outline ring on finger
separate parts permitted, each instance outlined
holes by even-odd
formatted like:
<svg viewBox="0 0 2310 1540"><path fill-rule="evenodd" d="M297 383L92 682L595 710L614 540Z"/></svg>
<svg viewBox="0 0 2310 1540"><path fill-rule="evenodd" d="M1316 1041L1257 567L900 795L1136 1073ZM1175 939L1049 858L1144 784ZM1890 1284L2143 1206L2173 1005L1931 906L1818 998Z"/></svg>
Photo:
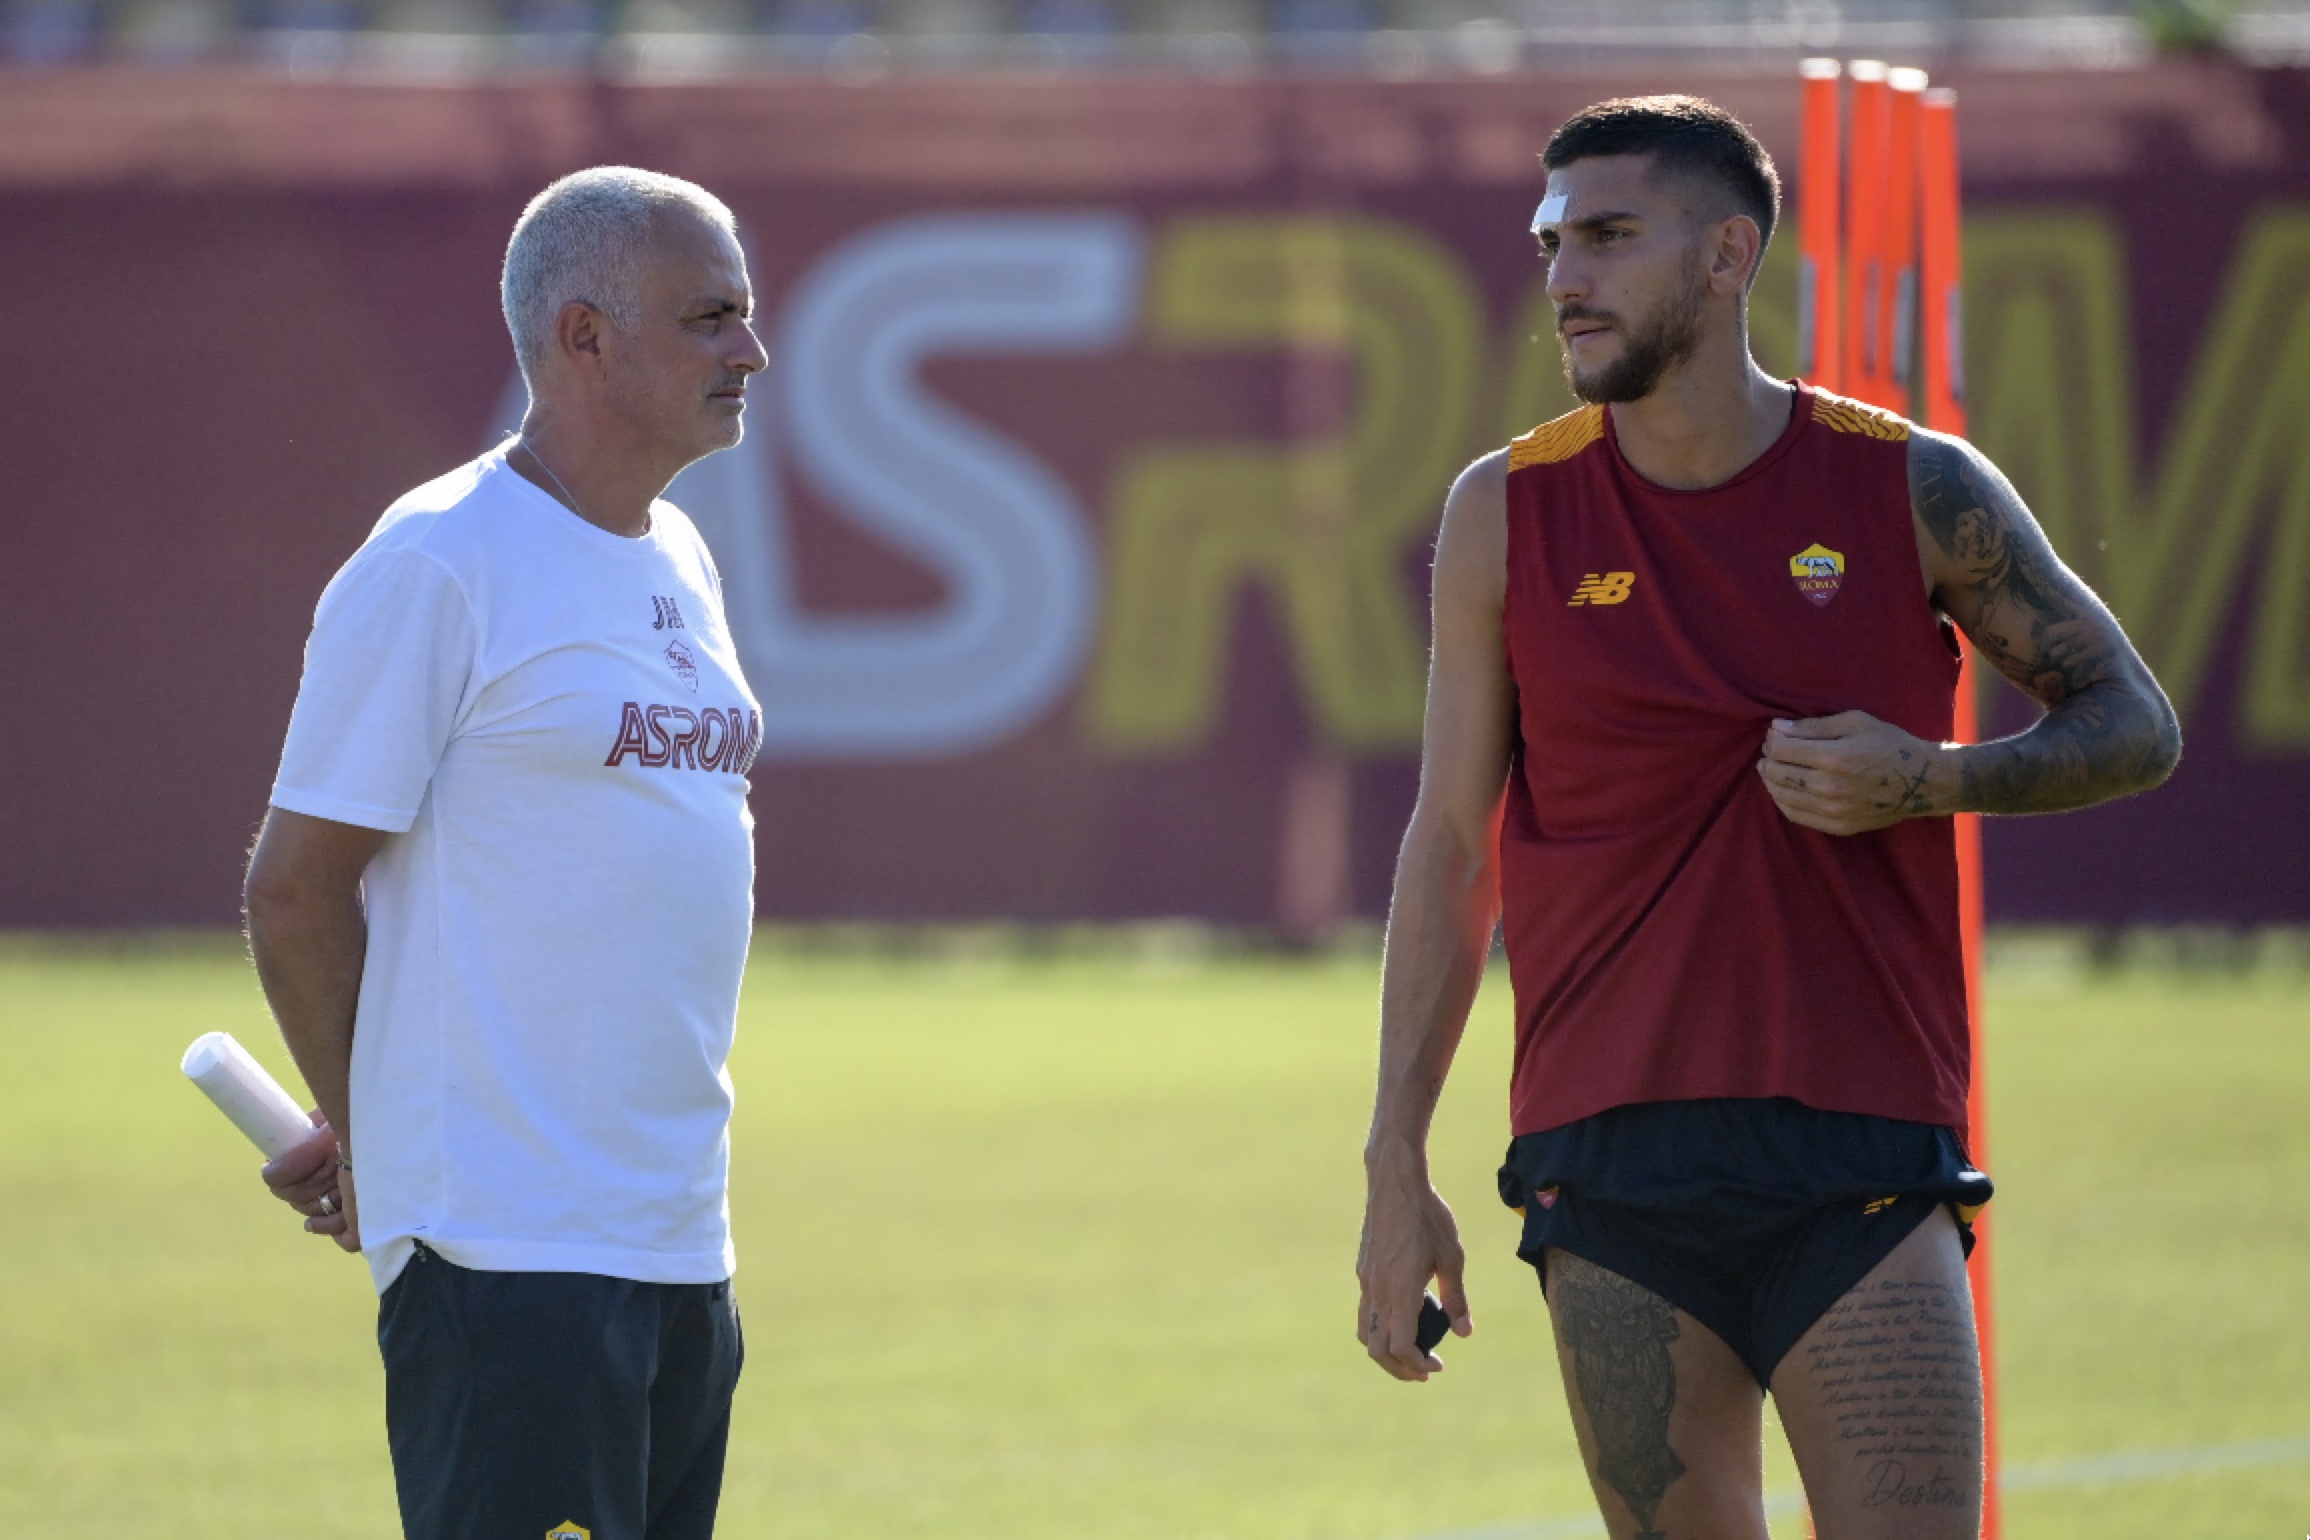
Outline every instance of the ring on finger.
<svg viewBox="0 0 2310 1540"><path fill-rule="evenodd" d="M318 1206L319 1215L324 1217L333 1215L337 1212L339 1207L336 1194L332 1192L323 1195Z"/></svg>

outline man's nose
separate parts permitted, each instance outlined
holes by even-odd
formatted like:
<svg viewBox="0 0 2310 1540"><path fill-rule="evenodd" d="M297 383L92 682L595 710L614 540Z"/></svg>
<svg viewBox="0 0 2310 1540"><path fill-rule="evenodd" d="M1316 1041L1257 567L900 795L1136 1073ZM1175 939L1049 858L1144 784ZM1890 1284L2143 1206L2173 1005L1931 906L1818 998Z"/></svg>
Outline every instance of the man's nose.
<svg viewBox="0 0 2310 1540"><path fill-rule="evenodd" d="M741 322L743 346L731 362L733 366L749 374L760 371L766 367L768 361L766 350L751 320Z"/></svg>
<svg viewBox="0 0 2310 1540"><path fill-rule="evenodd" d="M1585 275L1580 263L1569 250L1561 249L1550 260L1546 289L1551 300L1560 308L1569 301L1583 297L1587 293Z"/></svg>

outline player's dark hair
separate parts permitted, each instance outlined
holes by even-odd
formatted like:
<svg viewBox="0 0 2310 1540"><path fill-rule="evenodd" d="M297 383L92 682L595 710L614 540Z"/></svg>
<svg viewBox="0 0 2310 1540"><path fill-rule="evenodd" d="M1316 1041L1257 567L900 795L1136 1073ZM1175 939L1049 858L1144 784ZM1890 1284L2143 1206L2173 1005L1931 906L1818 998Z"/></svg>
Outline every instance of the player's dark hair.
<svg viewBox="0 0 2310 1540"><path fill-rule="evenodd" d="M1656 171L1702 178L1719 183L1730 193L1739 212L1755 220L1760 232L1760 249L1772 239L1780 202L1780 181L1770 156L1746 125L1712 102L1685 94L1612 99L1584 109L1563 123L1550 139L1541 159L1550 171L1582 159L1622 155L1651 155Z"/></svg>

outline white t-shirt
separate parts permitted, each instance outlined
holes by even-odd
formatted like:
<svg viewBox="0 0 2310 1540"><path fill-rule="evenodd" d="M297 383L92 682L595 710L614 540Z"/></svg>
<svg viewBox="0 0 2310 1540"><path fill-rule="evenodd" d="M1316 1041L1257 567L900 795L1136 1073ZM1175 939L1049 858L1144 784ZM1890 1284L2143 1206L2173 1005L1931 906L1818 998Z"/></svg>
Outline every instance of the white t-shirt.
<svg viewBox="0 0 2310 1540"><path fill-rule="evenodd" d="M282 809L391 833L364 878L369 934L353 1044L351 1098L363 1250L382 1293L422 1241L459 1266L502 1271L579 1271L652 1282L715 1282L734 1271L726 1195L731 1088L726 1068L751 921L753 858L746 775L760 741L760 714L738 668L709 551L685 515L659 501L648 536L623 539L578 518L491 453L400 498L322 594L272 802Z"/></svg>

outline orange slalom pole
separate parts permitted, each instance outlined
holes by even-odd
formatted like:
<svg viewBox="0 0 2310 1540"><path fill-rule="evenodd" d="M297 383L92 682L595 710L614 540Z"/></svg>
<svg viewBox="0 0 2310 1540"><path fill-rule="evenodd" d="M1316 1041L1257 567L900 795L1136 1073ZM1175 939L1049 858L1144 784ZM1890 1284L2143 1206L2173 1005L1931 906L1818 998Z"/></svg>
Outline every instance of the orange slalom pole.
<svg viewBox="0 0 2310 1540"><path fill-rule="evenodd" d="M1925 423L1935 430L1961 436L1966 433L1962 315L1962 270L1960 195L1955 133L1955 92L1935 88L1921 93L1919 117L1921 188L1922 280L1921 322L1925 384Z"/></svg>
<svg viewBox="0 0 2310 1540"><path fill-rule="evenodd" d="M1846 389L1843 372L1842 281L1839 258L1841 239L1841 200L1840 65L1835 59L1818 58L1801 61L1801 141L1798 224L1800 258L1798 304L1798 374L1816 386L1840 393Z"/></svg>
<svg viewBox="0 0 2310 1540"><path fill-rule="evenodd" d="M1928 80L1922 70L1897 68L1889 70L1889 153L1886 182L1887 201L1884 225L1885 282L1881 289L1876 332L1879 342L1881 405L1913 417L1917 411L1910 394L1914 375L1920 175L1920 99Z"/></svg>
<svg viewBox="0 0 2310 1540"><path fill-rule="evenodd" d="M1959 913L1971 1039L1971 1069L1968 1098L1969 1153L1976 1166L1986 1169L1989 1162L1981 956L1984 919L1984 892L1980 816L1960 813L1954 820L1957 851ZM2001 1530L1994 1299L1991 1283L1991 1208L1984 1208L1974 1219L1975 1247L1967 1265L1973 1296L1982 1373L1984 1490L1982 1540L1999 1540ZM1953 735L1960 744L1979 741L1976 689L1979 678L1978 659L1970 647L1963 649L1959 672Z"/></svg>
<svg viewBox="0 0 2310 1540"><path fill-rule="evenodd" d="M1955 134L1955 93L1939 89L1922 92L1919 114L1923 264L1922 348L1927 426L1960 436L1966 432L1962 339L1961 193ZM1969 1092L1969 1151L1977 1166L1988 1164L1985 1043L1981 972L1984 893L1979 815L1961 814L1955 817L1960 913L1970 1022L1972 1071ZM1995 1342L1989 1210L1975 1220L1977 1244L1969 1263L1983 1372L1985 1489L1982 1536L1997 1540L2001 1532ZM1976 661L1968 648L1959 675L1954 731L1959 742L1978 741Z"/></svg>
<svg viewBox="0 0 2310 1540"><path fill-rule="evenodd" d="M1885 235L1891 104L1885 64L1864 59L1847 66L1853 83L1848 186L1849 206L1845 272L1846 330L1844 341L1843 392L1877 405L1892 406L1880 396L1886 340L1878 334L1879 304L1885 281Z"/></svg>
<svg viewBox="0 0 2310 1540"><path fill-rule="evenodd" d="M1833 58L1812 58L1800 62L1801 144L1799 195L1799 375L1819 388L1843 394L1852 388L1846 370L1841 99L1841 65ZM1805 1540L1815 1540L1816 1532L1809 1509L1804 1514Z"/></svg>

